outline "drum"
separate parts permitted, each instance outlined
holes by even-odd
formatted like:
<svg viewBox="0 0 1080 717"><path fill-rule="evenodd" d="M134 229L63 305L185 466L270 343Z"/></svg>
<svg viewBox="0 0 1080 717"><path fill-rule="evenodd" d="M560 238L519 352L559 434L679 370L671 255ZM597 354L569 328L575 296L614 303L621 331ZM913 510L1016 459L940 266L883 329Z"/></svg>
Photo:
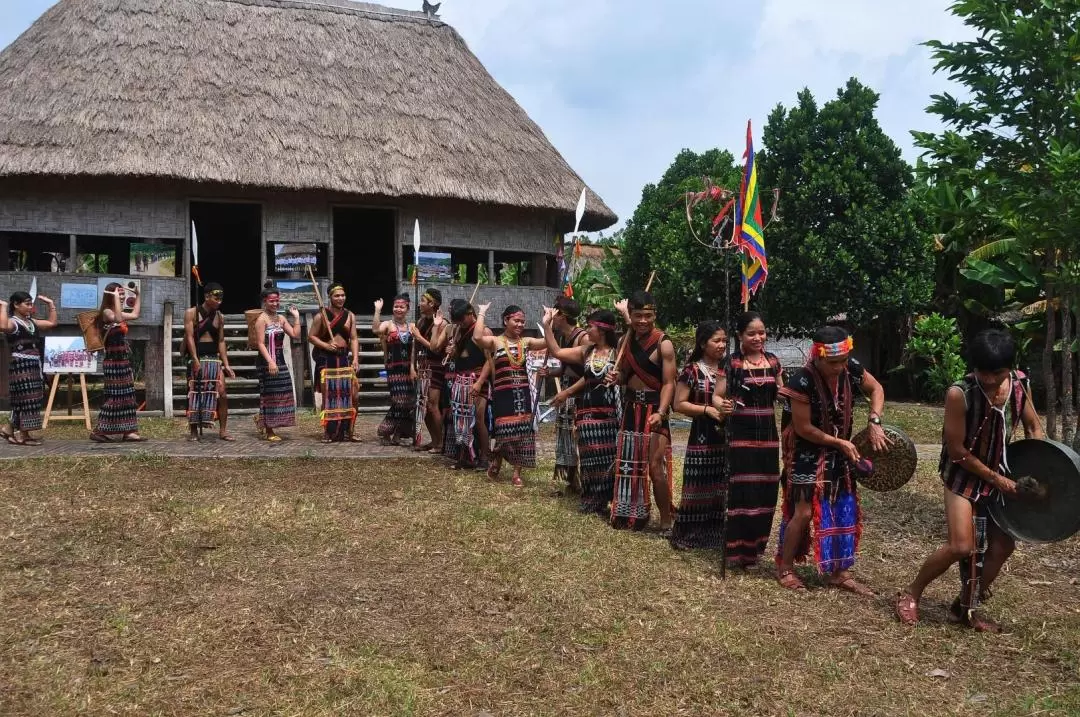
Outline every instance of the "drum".
<svg viewBox="0 0 1080 717"><path fill-rule="evenodd" d="M881 452L874 451L869 442L869 427L851 439L862 457L869 458L873 465L871 470L866 473L855 471L856 478L860 484L871 490L878 491L890 491L898 489L909 482L916 472L918 458L915 445L911 438L899 428L891 425L883 425L882 428L889 442L888 450Z"/></svg>
<svg viewBox="0 0 1080 717"><path fill-rule="evenodd" d="M1000 528L1019 542L1046 543L1064 540L1080 531L1080 455L1064 444L1049 440L1026 439L1012 443L1006 449L1006 459L1009 469L1009 477L1018 483L1016 495L995 496L988 503L989 513Z"/></svg>

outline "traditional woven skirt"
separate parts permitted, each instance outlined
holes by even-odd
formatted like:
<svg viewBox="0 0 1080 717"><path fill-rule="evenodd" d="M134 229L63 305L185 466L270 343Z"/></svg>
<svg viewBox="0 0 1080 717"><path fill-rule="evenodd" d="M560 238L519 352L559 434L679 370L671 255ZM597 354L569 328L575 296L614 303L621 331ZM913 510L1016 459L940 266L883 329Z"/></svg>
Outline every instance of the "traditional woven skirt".
<svg viewBox="0 0 1080 717"><path fill-rule="evenodd" d="M284 361L283 354L278 346L277 359L277 375L271 375L265 362L260 358L257 363L259 375L259 393L260 397L259 420L263 427L272 429L295 426L295 402L293 394L293 384L290 372Z"/></svg>
<svg viewBox="0 0 1080 717"><path fill-rule="evenodd" d="M612 524L616 527L626 527L636 530L644 529L648 524L651 512L651 486L649 472L649 447L652 435L648 426L648 418L658 407L659 393L655 391L631 391L623 415L617 441L616 452L617 456L614 491L610 515ZM672 456L669 439L665 459L666 478L671 486L673 480ZM659 432L670 437L669 428L665 422Z"/></svg>
<svg viewBox="0 0 1080 717"><path fill-rule="evenodd" d="M570 397L558 410L556 416L555 457L555 468L574 469L578 468L578 452L574 434L576 406L575 398Z"/></svg>
<svg viewBox="0 0 1080 717"><path fill-rule="evenodd" d="M810 496L813 514L808 533L801 537L796 554L796 562L805 562L812 548L814 562L820 574L826 575L849 569L854 565L862 530L861 515L855 480L842 477L840 462L834 451L827 451L825 479L813 484L792 480L792 476L785 475L783 485L783 514L778 541L777 562L780 561L787 528L798 500Z"/></svg>
<svg viewBox="0 0 1080 717"><path fill-rule="evenodd" d="M330 441L339 442L350 440L357 412L353 402L356 382L356 376L351 365L332 366L335 360L331 359L322 371L323 387L323 409L321 413L321 422L326 436ZM348 362L348 357L342 357L339 361Z"/></svg>
<svg viewBox="0 0 1080 717"><path fill-rule="evenodd" d="M709 418L700 417L694 419L690 432L683 467L683 478L681 498L672 531L671 543L681 548L704 549L720 549L723 543L724 502L726 497L726 471L724 451L724 436L718 425Z"/></svg>
<svg viewBox="0 0 1080 717"><path fill-rule="evenodd" d="M727 514L728 523L726 533L728 563L746 566L756 564L764 553L772 530L773 519L779 491L780 475L779 439L772 404L758 408L739 408L728 420L727 428L731 442L729 451L730 473Z"/></svg>
<svg viewBox="0 0 1080 717"><path fill-rule="evenodd" d="M456 372L450 391L450 402L452 419L450 423L451 429L445 439L445 445L453 446L452 455L458 462L473 464L478 456L475 447L476 413L471 392L472 386L479 377L479 372Z"/></svg>
<svg viewBox="0 0 1080 717"><path fill-rule="evenodd" d="M103 362L104 390L105 399L99 412L96 430L99 434L111 435L132 433L138 430L136 413L137 407L132 368L130 362L130 349L122 331L114 328L108 331L106 337Z"/></svg>
<svg viewBox="0 0 1080 717"><path fill-rule="evenodd" d="M188 382L189 386L188 401L188 421L190 426L211 426L217 418L217 410L219 394L219 382L222 377L222 364L219 358L199 357L200 367L197 376L193 370L193 362L188 363Z"/></svg>
<svg viewBox="0 0 1080 717"><path fill-rule="evenodd" d="M617 438L619 431L618 409L616 405L603 406L583 406L577 409L576 416L578 449L580 457L581 489L580 511L588 513L606 513L613 494Z"/></svg>
<svg viewBox="0 0 1080 717"><path fill-rule="evenodd" d="M531 396L527 386L516 385L499 388L498 383L492 394L492 409L494 421L491 437L494 443L493 452L512 465L518 468L533 468L536 464L536 435L531 408Z"/></svg>
<svg viewBox="0 0 1080 717"><path fill-rule="evenodd" d="M436 359L432 358L429 362L430 376L430 390L446 391L447 383L447 374L446 367L442 362L441 358Z"/></svg>
<svg viewBox="0 0 1080 717"><path fill-rule="evenodd" d="M418 361L416 388L416 402L414 424L415 435L414 444L419 447L422 443L423 431L427 410L431 384L432 368L425 357Z"/></svg>
<svg viewBox="0 0 1080 717"><path fill-rule="evenodd" d="M41 429L43 420L44 384L40 355L27 349L23 349L12 355L9 367L9 387L11 411L11 423L13 431L32 431Z"/></svg>
<svg viewBox="0 0 1080 717"><path fill-rule="evenodd" d="M380 439L395 440L405 437L413 438L416 413L416 400L415 383L410 377L409 363L393 362L387 364L387 380L390 396L390 407L376 431Z"/></svg>

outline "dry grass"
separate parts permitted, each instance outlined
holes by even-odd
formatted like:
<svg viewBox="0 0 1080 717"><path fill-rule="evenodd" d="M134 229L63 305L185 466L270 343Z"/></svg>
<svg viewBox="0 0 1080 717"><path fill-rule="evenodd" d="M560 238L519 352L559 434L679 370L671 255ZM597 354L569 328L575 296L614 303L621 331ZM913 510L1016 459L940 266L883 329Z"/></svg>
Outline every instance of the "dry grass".
<svg viewBox="0 0 1080 717"><path fill-rule="evenodd" d="M70 714L419 715L703 715L1080 715L1080 567L1076 543L1022 547L1001 579L990 609L1012 632L995 638L944 625L944 605L957 588L955 574L931 588L924 606L925 623L913 631L896 624L886 600L868 601L822 589L800 596L780 591L764 569L718 578L714 555L674 552L657 537L614 532L600 520L577 515L570 500L553 498L548 478L534 477L523 491L420 461L371 462L283 461L221 463L146 459L7 463L0 484L0 599L0 713L16 715ZM912 486L893 494L864 495L867 522L859 573L886 596L904 581L943 533L939 489L928 465Z"/></svg>

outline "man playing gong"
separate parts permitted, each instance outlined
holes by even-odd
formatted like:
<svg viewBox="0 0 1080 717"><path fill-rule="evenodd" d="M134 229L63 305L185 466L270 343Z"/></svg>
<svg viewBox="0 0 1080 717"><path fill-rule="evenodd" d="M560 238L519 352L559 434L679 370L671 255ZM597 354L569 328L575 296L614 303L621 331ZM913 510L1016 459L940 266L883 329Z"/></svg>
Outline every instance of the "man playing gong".
<svg viewBox="0 0 1080 717"><path fill-rule="evenodd" d="M990 596L989 587L1014 549L1016 542L988 517L987 506L1002 494L1016 494L1016 483L1003 475L1007 470L1006 447L1022 422L1027 438L1043 439L1043 431L1029 398L1026 375L1012 369L1016 358L1016 345L1009 332L992 328L976 334L969 347L969 359L974 371L948 389L945 404L942 451L939 466L942 481L949 540L926 559L913 582L898 594L894 609L903 624L912 625L918 623L918 603L927 585L940 576L954 563L960 562L961 592L948 610L948 619L981 632L1000 632L1000 625L974 613L980 602Z"/></svg>

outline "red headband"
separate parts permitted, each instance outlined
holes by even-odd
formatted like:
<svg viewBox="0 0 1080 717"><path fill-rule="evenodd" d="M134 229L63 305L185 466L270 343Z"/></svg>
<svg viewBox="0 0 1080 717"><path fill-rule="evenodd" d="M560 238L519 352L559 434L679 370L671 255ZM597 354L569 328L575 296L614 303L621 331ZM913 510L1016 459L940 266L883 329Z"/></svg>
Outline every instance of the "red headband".
<svg viewBox="0 0 1080 717"><path fill-rule="evenodd" d="M588 322L593 326L599 329L604 330L614 331L616 329L613 325L603 322L596 320Z"/></svg>
<svg viewBox="0 0 1080 717"><path fill-rule="evenodd" d="M504 321L512 318L520 316L522 320L525 320L525 315L523 311L518 311L504 317Z"/></svg>

